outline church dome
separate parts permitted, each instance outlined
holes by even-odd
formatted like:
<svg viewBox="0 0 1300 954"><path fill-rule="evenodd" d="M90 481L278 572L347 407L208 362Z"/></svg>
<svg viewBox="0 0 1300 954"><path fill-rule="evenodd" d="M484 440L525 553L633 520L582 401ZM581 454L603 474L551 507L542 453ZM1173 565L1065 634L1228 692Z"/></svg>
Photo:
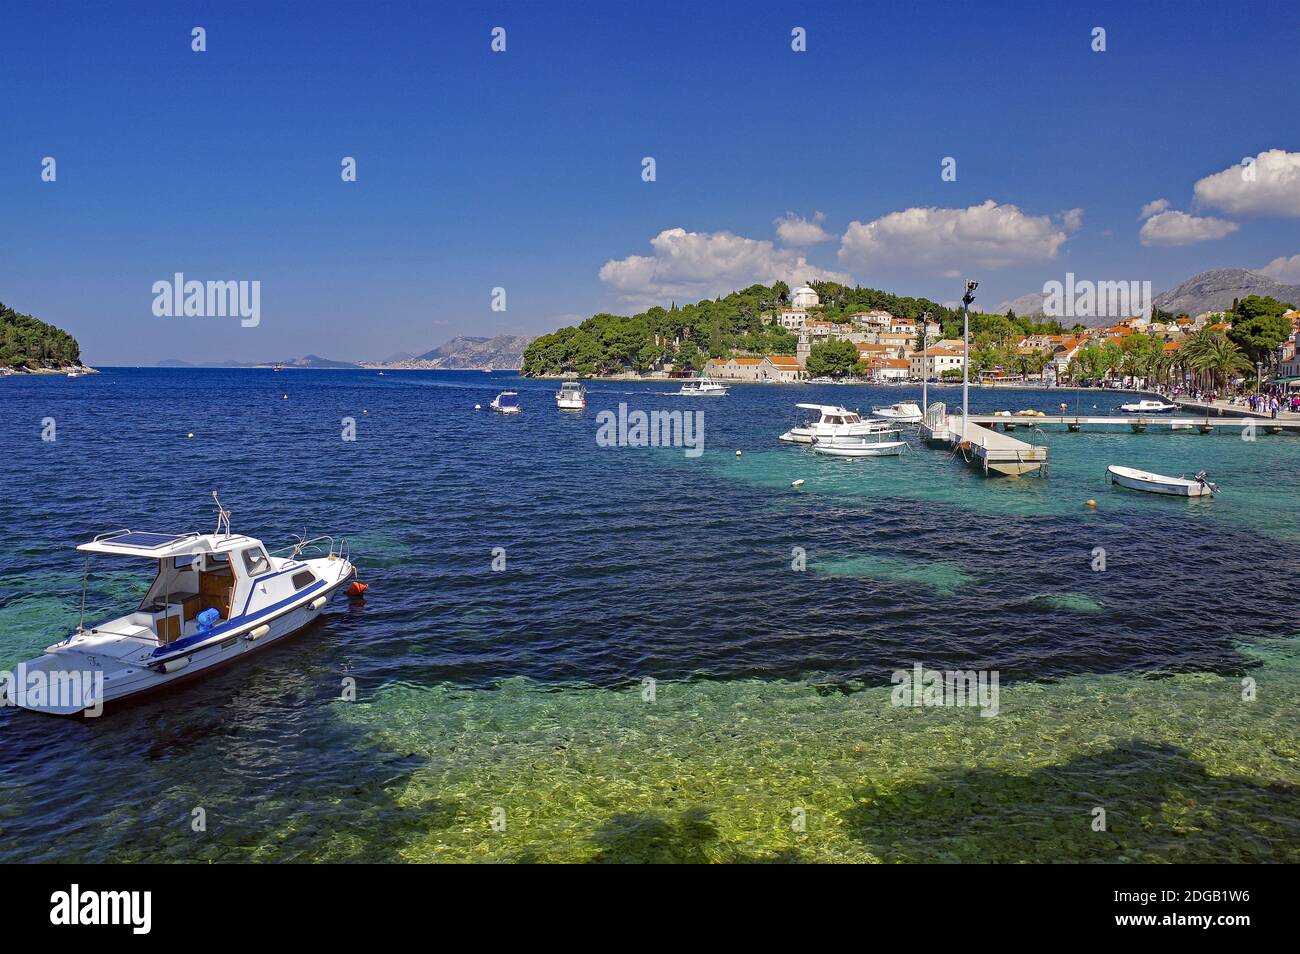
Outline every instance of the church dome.
<svg viewBox="0 0 1300 954"><path fill-rule="evenodd" d="M791 297L791 301L794 306L805 308L819 305L820 301L818 294L809 286L805 284L794 291Z"/></svg>

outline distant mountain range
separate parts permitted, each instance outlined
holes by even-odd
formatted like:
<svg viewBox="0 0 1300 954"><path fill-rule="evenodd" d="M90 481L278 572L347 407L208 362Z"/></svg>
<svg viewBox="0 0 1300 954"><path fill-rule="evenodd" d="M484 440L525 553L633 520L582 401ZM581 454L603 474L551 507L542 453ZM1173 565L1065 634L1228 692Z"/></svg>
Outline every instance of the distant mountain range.
<svg viewBox="0 0 1300 954"><path fill-rule="evenodd" d="M197 364L175 359L160 361L158 367L270 368L275 365L295 369L361 369L474 370L517 370L521 367L523 352L534 339L530 336L513 336L505 335L492 338L474 337L457 337L420 356L400 352L380 361L349 362L324 358L313 354L298 358L261 362L220 361Z"/></svg>
<svg viewBox="0 0 1300 954"><path fill-rule="evenodd" d="M1300 285L1282 284L1261 273L1243 268L1223 268L1202 272L1175 287L1154 296L1153 303L1156 307L1175 314L1186 313L1193 316L1208 312L1224 311L1232 306L1234 300L1252 295L1268 296L1284 302L1300 305ZM997 312L1004 313L1011 308L1019 316L1043 315L1043 292L1032 292L997 306ZM1111 324L1116 316L1079 319L1082 324L1092 326Z"/></svg>
<svg viewBox="0 0 1300 954"><path fill-rule="evenodd" d="M428 370L517 370L521 367L523 353L535 337L504 335L491 338L477 337L457 337L424 354L412 357L394 356L383 362L361 362L361 366L371 368L413 369Z"/></svg>

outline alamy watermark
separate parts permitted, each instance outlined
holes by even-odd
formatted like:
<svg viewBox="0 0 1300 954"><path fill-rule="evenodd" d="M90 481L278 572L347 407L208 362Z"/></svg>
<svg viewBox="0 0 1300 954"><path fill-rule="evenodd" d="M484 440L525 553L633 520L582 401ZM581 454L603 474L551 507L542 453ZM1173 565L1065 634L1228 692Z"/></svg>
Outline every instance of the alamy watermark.
<svg viewBox="0 0 1300 954"><path fill-rule="evenodd" d="M4 689L0 696L5 706L19 706L36 709L62 709L74 712L80 709L87 718L97 717L103 713L104 675L103 670L62 670L28 669L27 663L20 663L14 671L0 671L0 683Z"/></svg>
<svg viewBox="0 0 1300 954"><path fill-rule="evenodd" d="M891 704L897 707L911 706L964 707L980 709L980 717L993 717L999 713L999 672L995 670L954 670L944 671L927 669L917 662L911 670L896 670L890 678L895 687L891 693Z"/></svg>
<svg viewBox="0 0 1300 954"><path fill-rule="evenodd" d="M172 281L160 280L153 283L152 291L155 296L152 309L156 317L240 317L241 327L257 327L260 323L260 280L202 281L184 279L183 273L175 273Z"/></svg>
<svg viewBox="0 0 1300 954"><path fill-rule="evenodd" d="M1148 281L1106 281L1076 280L1074 273L1068 271L1065 282L1049 281L1043 284L1043 313L1050 318L1080 318L1103 317L1117 319L1139 316L1149 318L1152 313L1152 283Z"/></svg>
<svg viewBox="0 0 1300 954"><path fill-rule="evenodd" d="M626 402L619 402L617 414L611 410L602 410L597 416L596 444L601 447L683 447L687 458L702 456L704 440L704 412L700 410L645 411L637 410L629 411Z"/></svg>

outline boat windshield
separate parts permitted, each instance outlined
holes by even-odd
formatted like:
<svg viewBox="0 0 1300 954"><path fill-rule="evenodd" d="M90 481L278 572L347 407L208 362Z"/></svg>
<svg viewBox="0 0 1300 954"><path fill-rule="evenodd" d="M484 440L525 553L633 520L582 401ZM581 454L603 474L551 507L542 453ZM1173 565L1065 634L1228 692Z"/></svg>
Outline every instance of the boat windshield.
<svg viewBox="0 0 1300 954"><path fill-rule="evenodd" d="M860 422L860 417L856 414L846 414L843 419L845 423L852 424Z"/></svg>
<svg viewBox="0 0 1300 954"><path fill-rule="evenodd" d="M517 395L508 393L504 393L498 396L498 402L500 407L514 407L517 403Z"/></svg>

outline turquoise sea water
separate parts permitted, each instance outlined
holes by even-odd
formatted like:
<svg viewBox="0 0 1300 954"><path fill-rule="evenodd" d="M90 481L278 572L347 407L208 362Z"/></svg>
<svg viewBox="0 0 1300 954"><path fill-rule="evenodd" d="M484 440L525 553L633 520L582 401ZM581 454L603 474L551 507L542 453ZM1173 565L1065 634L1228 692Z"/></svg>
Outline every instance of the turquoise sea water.
<svg viewBox="0 0 1300 954"><path fill-rule="evenodd" d="M1045 432L1052 464L1047 479L987 480L942 452L919 447L899 459L829 460L776 442L798 400L867 406L913 396L910 389L739 387L726 399L679 400L664 385L594 382L586 413L558 414L550 401L554 385L500 374L114 370L92 378L0 381L1 516L11 544L0 555L0 668L32 656L76 623L81 593L77 543L107 529L207 530L210 489L219 489L239 528L279 547L295 532L346 534L371 592L362 607L337 600L321 623L244 665L82 721L0 711L0 856L7 860L861 860L1300 860L1300 626L1295 607L1300 437ZM596 414L622 402L633 408L704 411L705 453L597 446ZM999 672L1000 711L891 705L891 673L917 665ZM1172 474L1208 470L1224 491L1215 500L1179 501L1109 488L1103 476L1111 462ZM148 582L147 567L108 560L92 575L87 616L129 605ZM1011 409L1120 403L1110 396L974 392L973 410ZM519 388L525 413L509 421L472 408L508 385ZM39 440L44 417L58 421L57 441ZM346 416L357 419L358 441L339 440ZM345 678L357 681L356 701L340 699ZM507 554L503 573L490 568L496 547Z"/></svg>

